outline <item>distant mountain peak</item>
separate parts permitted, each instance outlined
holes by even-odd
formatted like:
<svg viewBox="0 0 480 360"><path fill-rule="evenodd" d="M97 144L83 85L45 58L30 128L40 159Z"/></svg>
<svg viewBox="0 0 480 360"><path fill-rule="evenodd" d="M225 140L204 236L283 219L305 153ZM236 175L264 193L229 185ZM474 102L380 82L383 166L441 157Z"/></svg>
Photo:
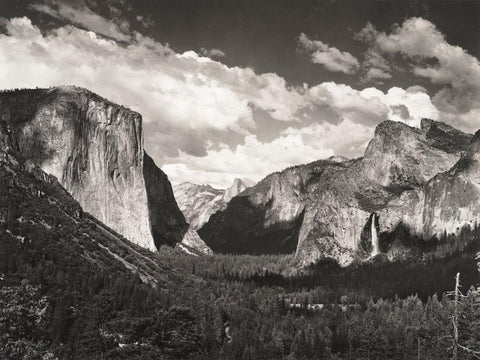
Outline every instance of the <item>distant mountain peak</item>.
<svg viewBox="0 0 480 360"><path fill-rule="evenodd" d="M225 190L224 196L223 198L226 203L228 203L231 199L255 184L253 180L245 178L235 178L231 186Z"/></svg>
<svg viewBox="0 0 480 360"><path fill-rule="evenodd" d="M403 213L418 212L421 202L412 202L413 209L403 209L402 203L409 204L408 195L428 184L433 184L433 178L449 170L462 158L468 159L466 152L477 152L470 143L473 135L464 133L445 124L431 120L424 120L420 129L403 123L389 120L379 123L362 159L348 160L335 157L302 165L294 166L268 176L240 196L233 198L224 210L216 212L199 231L200 236L214 251L240 253L285 253L296 249L296 258L305 265L325 257L335 258L340 264L348 264L358 256L370 256L372 240L372 219L375 219L375 232L391 231L384 219L391 221L402 219L401 213L391 217L389 211L397 206ZM470 166L468 175L472 176L475 167ZM480 132L474 139L480 144ZM427 196L419 192L419 200ZM460 197L466 203L471 200ZM420 221L423 216L416 214Z"/></svg>
<svg viewBox="0 0 480 360"><path fill-rule="evenodd" d="M198 237L197 230L200 228L209 220L210 216L226 207L229 201L249 187L255 184L253 180L242 178L235 178L231 186L225 190L216 189L209 185L199 185L188 182L179 184L173 186L173 190L178 204L186 219L189 224L189 228L182 241L178 247L183 250L189 253L202 254L209 254L211 252L207 245Z"/></svg>

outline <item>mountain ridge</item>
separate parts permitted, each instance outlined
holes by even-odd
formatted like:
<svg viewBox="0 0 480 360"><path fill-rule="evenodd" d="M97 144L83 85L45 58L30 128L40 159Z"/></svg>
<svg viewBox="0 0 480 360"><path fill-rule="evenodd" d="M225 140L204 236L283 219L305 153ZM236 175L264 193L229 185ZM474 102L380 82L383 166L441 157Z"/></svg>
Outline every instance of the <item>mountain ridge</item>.
<svg viewBox="0 0 480 360"><path fill-rule="evenodd" d="M321 160L304 165L295 166L269 175L257 184L232 200L225 210L218 212L199 230L199 234L212 249L222 252L249 252L248 246L239 245L249 237L254 237L247 243L252 244L272 241L271 236L275 237L278 248L287 242L301 263L308 264L324 257L332 257L345 266L358 258L367 257L371 246L369 238L372 215L387 207L390 202L401 197L403 193L420 187L436 175L450 169L470 146L471 134L466 134L447 125L436 121L424 119L418 129L399 122L385 121L378 125L363 157L340 162ZM281 252L272 245L268 249L261 249L260 252ZM245 218L242 213L249 213L255 220ZM298 233L293 230L299 228Z"/></svg>
<svg viewBox="0 0 480 360"><path fill-rule="evenodd" d="M211 250L205 243L198 234L197 230L205 224L213 214L225 208L232 198L246 190L250 186L254 184L253 180L236 178L228 189L216 189L207 184L200 185L189 182L173 185L173 191L180 208L189 224L189 227L182 240L178 245L180 248L189 253L196 254L211 254Z"/></svg>

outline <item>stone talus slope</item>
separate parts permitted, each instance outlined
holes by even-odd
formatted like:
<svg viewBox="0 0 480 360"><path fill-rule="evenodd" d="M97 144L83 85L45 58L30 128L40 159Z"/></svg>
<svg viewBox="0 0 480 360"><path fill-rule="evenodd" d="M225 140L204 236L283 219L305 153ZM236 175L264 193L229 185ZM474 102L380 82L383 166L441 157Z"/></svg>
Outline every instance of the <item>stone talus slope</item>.
<svg viewBox="0 0 480 360"><path fill-rule="evenodd" d="M378 126L363 158L339 162L329 159L295 167L270 175L255 186L232 199L225 210L214 215L199 233L209 246L218 251L229 252L252 252L251 247L257 252L282 252L295 250L298 259L305 264L323 257L331 257L346 265L358 256L367 257L371 250L371 215L388 207L391 202L400 199L403 193L420 187L433 176L452 167L468 147L471 135L462 133L444 124L425 119L420 129L413 128L401 123L386 121Z"/></svg>
<svg viewBox="0 0 480 360"><path fill-rule="evenodd" d="M211 250L199 236L197 230L205 224L209 219L211 215L220 210L224 209L232 198L245 190L250 186L254 185L254 181L247 179L238 179L237 177L229 188L225 190L221 189L216 189L208 185L199 185L186 182L173 186L173 190L178 204L186 219L189 224L189 228L182 241L178 246L187 252L202 254L210 254Z"/></svg>
<svg viewBox="0 0 480 360"><path fill-rule="evenodd" d="M137 113L112 103L86 90L72 87L4 92L0 94L0 114L4 125L7 129L11 146L40 165L44 171L57 177L60 182L85 210L130 240L153 251L159 243L174 243L180 241L186 229L186 223L176 204L167 178L144 153L141 115ZM172 209L169 214L163 209Z"/></svg>
<svg viewBox="0 0 480 360"><path fill-rule="evenodd" d="M209 246L202 240L195 229L189 227L183 238L181 242L177 243L175 247L189 254L194 255L210 255L213 253Z"/></svg>

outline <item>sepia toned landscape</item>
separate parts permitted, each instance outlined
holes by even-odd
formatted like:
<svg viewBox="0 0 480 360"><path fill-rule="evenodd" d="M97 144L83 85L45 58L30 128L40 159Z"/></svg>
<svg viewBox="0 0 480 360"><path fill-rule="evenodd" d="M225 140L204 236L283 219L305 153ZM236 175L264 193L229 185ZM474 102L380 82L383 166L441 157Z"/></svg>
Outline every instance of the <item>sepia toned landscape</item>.
<svg viewBox="0 0 480 360"><path fill-rule="evenodd" d="M222 1L38 0L0 0L0 359L263 359L305 360L310 359L480 359L480 38L480 3L473 1Z"/></svg>

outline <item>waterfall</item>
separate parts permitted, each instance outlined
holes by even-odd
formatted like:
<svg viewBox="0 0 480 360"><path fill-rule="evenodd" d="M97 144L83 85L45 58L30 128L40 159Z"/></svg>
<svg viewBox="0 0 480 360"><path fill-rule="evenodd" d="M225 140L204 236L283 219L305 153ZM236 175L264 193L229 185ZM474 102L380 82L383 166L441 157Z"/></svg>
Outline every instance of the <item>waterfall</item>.
<svg viewBox="0 0 480 360"><path fill-rule="evenodd" d="M376 218L376 214L375 213L372 215L371 226L371 235L372 251L371 255L372 257L380 253L379 246L378 236L377 229L375 223Z"/></svg>

